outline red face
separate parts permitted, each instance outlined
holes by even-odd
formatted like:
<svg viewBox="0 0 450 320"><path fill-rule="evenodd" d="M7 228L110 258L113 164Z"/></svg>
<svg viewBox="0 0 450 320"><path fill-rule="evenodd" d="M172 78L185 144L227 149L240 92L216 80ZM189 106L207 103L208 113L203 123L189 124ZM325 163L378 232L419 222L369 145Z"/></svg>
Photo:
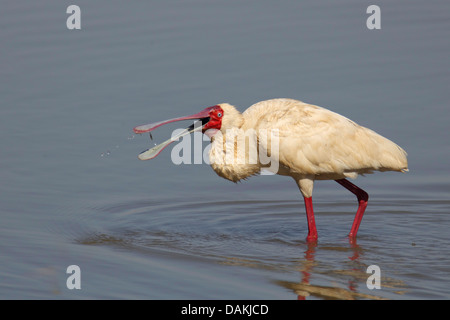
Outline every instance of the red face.
<svg viewBox="0 0 450 320"><path fill-rule="evenodd" d="M209 121L208 121L203 125L202 132L204 132L210 129L213 129L220 130L222 122L223 113L223 109L218 105L214 106L209 108L211 108L209 112ZM204 121L203 119L208 120L204 118L201 120Z"/></svg>

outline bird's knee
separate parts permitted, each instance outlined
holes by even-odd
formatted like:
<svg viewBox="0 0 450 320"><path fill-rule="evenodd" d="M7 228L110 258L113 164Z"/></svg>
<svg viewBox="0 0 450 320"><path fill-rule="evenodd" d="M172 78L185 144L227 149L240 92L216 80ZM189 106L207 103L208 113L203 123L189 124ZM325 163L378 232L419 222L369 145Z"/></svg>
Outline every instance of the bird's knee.
<svg viewBox="0 0 450 320"><path fill-rule="evenodd" d="M368 202L369 197L368 193L361 189L360 189L357 195L358 201Z"/></svg>

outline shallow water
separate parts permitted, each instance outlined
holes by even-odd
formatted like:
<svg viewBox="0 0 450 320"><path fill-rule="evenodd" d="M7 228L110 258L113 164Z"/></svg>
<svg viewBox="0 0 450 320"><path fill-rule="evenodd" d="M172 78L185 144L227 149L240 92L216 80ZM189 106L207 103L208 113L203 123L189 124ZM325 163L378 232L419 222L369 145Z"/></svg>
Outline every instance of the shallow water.
<svg viewBox="0 0 450 320"><path fill-rule="evenodd" d="M1 135L0 172L0 297L4 299L444 299L450 298L449 274L450 177L448 167L449 80L448 3L438 1L431 6L415 1L379 2L382 12L382 30L369 31L365 26L367 4L356 1L334 3L330 1L280 2L258 1L133 3L77 1L82 11L81 31L69 31L65 24L67 3L22 1L1 5L0 16L0 131ZM205 107L226 101L244 110L254 102L275 97L295 98L329 108L390 138L408 150L410 173L377 173L353 181L371 195L356 244L346 238L358 205L353 195L332 181L317 181L313 195L319 238L317 245L306 244L307 227L302 198L294 182L287 177L259 176L235 185L216 176L207 164L172 164L170 147L154 160L138 161L137 154L155 143L167 140L176 125L159 128L152 137L133 135L132 128L139 124L195 113ZM66 268L77 264L81 271L81 290L68 290ZM381 272L381 289L367 289L367 266L377 265Z"/></svg>

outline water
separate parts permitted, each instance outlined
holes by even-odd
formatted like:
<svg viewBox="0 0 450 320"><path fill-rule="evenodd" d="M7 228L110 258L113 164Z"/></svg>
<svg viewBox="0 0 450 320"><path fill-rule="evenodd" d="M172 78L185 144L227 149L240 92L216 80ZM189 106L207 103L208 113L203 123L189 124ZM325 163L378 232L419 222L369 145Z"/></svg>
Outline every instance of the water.
<svg viewBox="0 0 450 320"><path fill-rule="evenodd" d="M450 298L449 265L450 184L448 165L449 81L448 2L377 1L382 11L382 30L367 30L365 9L373 3L357 1L244 1L167 1L163 3L104 1L80 1L82 30L66 29L68 2L39 1L2 2L0 8L0 135L0 217L0 297L8 299L228 299L446 299ZM210 105L228 101L243 110L257 101L278 97L294 98L329 108L392 139L409 152L410 173L379 173L353 181L370 194L370 201L355 244L346 239L357 206L353 195L332 181L317 181L313 195L319 236L317 247L305 243L307 229L303 203L295 183L286 177L260 176L236 185L218 177L207 164L173 165L169 146L155 160L138 161L139 152L167 139L176 125L157 129L151 141L147 135L134 136L131 129L139 124L195 113ZM67 266L78 265L81 271L81 290L67 290ZM368 290L366 283L370 264L381 269L381 289Z"/></svg>

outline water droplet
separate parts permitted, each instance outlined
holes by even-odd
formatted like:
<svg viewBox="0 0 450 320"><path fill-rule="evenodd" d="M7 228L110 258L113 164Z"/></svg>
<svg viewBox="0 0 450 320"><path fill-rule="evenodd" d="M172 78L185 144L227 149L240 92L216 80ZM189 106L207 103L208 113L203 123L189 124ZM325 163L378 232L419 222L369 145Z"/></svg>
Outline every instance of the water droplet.
<svg viewBox="0 0 450 320"><path fill-rule="evenodd" d="M111 151L109 150L106 151L101 153L100 155L101 157L105 157L111 155Z"/></svg>

